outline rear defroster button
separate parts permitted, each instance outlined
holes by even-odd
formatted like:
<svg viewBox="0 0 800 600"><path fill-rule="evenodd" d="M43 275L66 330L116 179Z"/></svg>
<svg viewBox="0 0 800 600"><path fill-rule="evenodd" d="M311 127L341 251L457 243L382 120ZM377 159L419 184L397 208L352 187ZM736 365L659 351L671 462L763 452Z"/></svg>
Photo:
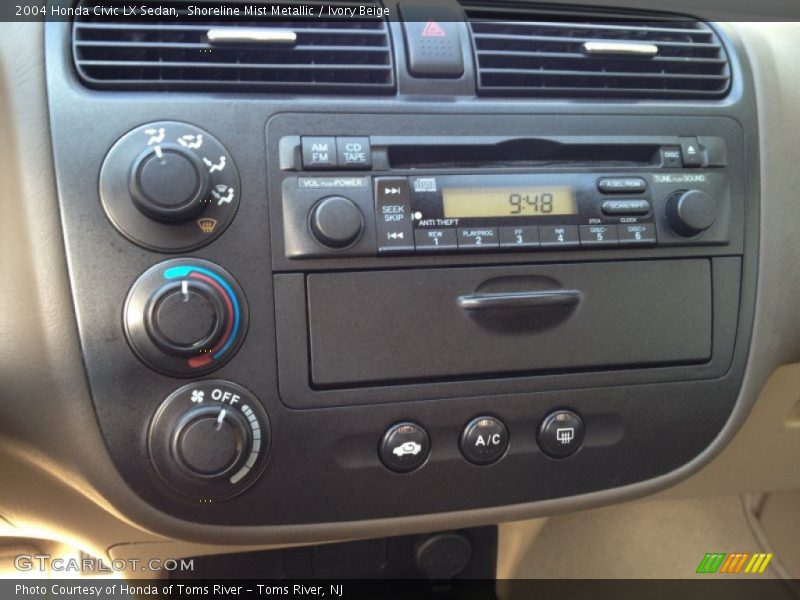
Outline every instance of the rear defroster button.
<svg viewBox="0 0 800 600"><path fill-rule="evenodd" d="M541 423L538 434L538 443L542 450L551 457L558 458L564 458L572 455L580 448L584 437L584 423L580 416L569 410L558 410L547 415Z"/></svg>
<svg viewBox="0 0 800 600"><path fill-rule="evenodd" d="M387 468L397 472L410 472L422 466L427 459L430 451L430 440L426 431L420 426L411 422L401 422L390 427L383 436L379 445L379 455L381 460Z"/></svg>

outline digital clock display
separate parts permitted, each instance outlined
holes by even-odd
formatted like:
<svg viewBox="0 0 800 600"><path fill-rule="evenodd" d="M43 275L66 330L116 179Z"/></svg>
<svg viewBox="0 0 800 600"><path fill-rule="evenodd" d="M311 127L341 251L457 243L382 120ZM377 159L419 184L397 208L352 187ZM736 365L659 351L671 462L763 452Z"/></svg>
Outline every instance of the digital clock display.
<svg viewBox="0 0 800 600"><path fill-rule="evenodd" d="M572 215L578 213L574 194L571 188L566 186L536 186L529 187L443 188L443 206L445 218L470 218Z"/></svg>

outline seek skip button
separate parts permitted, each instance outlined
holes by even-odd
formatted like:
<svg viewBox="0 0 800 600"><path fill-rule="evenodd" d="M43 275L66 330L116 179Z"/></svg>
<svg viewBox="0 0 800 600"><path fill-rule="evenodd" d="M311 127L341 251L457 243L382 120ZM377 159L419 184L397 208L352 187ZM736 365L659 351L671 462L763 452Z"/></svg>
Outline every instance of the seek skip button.
<svg viewBox="0 0 800 600"><path fill-rule="evenodd" d="M370 141L368 137L336 137L338 163L339 167L357 169L367 169L371 168L372 162Z"/></svg>

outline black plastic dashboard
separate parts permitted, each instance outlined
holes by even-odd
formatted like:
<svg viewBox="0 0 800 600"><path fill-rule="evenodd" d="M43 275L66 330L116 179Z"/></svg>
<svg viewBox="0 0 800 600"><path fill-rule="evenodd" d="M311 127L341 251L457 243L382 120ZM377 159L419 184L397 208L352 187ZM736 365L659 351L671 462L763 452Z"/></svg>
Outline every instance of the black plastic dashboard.
<svg viewBox="0 0 800 600"><path fill-rule="evenodd" d="M84 87L72 70L69 23L48 23L46 57L55 161L68 261L85 363L99 424L115 466L142 499L169 514L205 524L260 525L336 522L448 512L561 498L639 484L696 461L719 435L734 410L748 352L756 284L759 209L757 137L752 84L743 52L721 31L732 68L732 89L724 100L566 101L557 99L489 99L475 97L475 74L464 24L459 24L466 60L463 75L446 80L413 77L409 73L401 28L390 22L397 73L397 95L354 97L96 91ZM458 226L437 213L429 224L402 231L407 236L457 240L444 252L425 250L422 243L382 252L381 208L397 204L375 202L382 184L401 181L412 189L420 178L441 188L450 178L479 189L492 178L533 187L574 186L575 212L560 217L533 216L515 227L535 227L538 239L525 247L460 247L468 229L501 237L504 220ZM174 245L167 253L141 241L123 215L135 215L137 227L152 218L130 209L119 218L110 206L135 196L125 177L141 176L142 189L153 135L160 152L182 157L199 134L222 148L187 160L211 178L185 221L188 238L169 234L181 227L160 219L152 228ZM313 140L367 140L372 157L370 168L308 168L303 143ZM676 227L670 204L677 194L698 189L716 200L716 220L699 234ZM183 316L149 325L176 298L200 297L212 330L178 351L187 323ZM363 216L355 235L338 213L327 225L316 211L324 199L345 197ZM496 455L471 456L463 448L476 420L503 446ZM648 202L646 216L620 217L591 212L604 200L640 199ZM101 174L111 164L106 156L134 131L137 146L126 152L117 183ZM646 192L601 194L594 186L596 179L645 180ZM670 150L696 139L704 155L703 163L679 165L671 162ZM575 451L552 450L548 417L559 414ZM575 227L570 247L544 244L545 228ZM210 439L226 424L231 459L221 458ZM618 243L626 225L654 236L639 244ZM442 198L409 198L407 220L425 221L411 214ZM611 227L618 242L607 246L590 227ZM468 302L491 303L488 310L473 310ZM419 183L420 193L441 193Z"/></svg>

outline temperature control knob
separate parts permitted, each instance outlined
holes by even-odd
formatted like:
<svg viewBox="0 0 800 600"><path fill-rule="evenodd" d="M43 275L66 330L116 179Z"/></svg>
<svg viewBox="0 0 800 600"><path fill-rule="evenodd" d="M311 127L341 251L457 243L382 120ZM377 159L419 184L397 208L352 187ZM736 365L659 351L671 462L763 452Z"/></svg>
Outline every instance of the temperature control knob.
<svg viewBox="0 0 800 600"><path fill-rule="evenodd" d="M712 226L717 218L719 210L719 204L717 200L704 192L697 190L682 190L674 193L669 197L666 207L666 217L671 228L678 234L685 237L692 237L698 235Z"/></svg>
<svg viewBox="0 0 800 600"><path fill-rule="evenodd" d="M138 278L129 292L124 311L125 328L130 344L136 353L146 364L163 373L179 377L197 376L217 369L234 355L242 341L247 328L248 316L243 292L238 284L229 273L213 263L197 259L174 259L155 265Z"/></svg>
<svg viewBox="0 0 800 600"><path fill-rule="evenodd" d="M248 390L230 381L216 380L205 380L186 385L173 392L161 405L153 418L148 435L148 447L151 461L157 473L166 484L181 494L204 501L213 501L226 499L242 491L256 479L265 466L271 438L267 415L258 399Z"/></svg>

